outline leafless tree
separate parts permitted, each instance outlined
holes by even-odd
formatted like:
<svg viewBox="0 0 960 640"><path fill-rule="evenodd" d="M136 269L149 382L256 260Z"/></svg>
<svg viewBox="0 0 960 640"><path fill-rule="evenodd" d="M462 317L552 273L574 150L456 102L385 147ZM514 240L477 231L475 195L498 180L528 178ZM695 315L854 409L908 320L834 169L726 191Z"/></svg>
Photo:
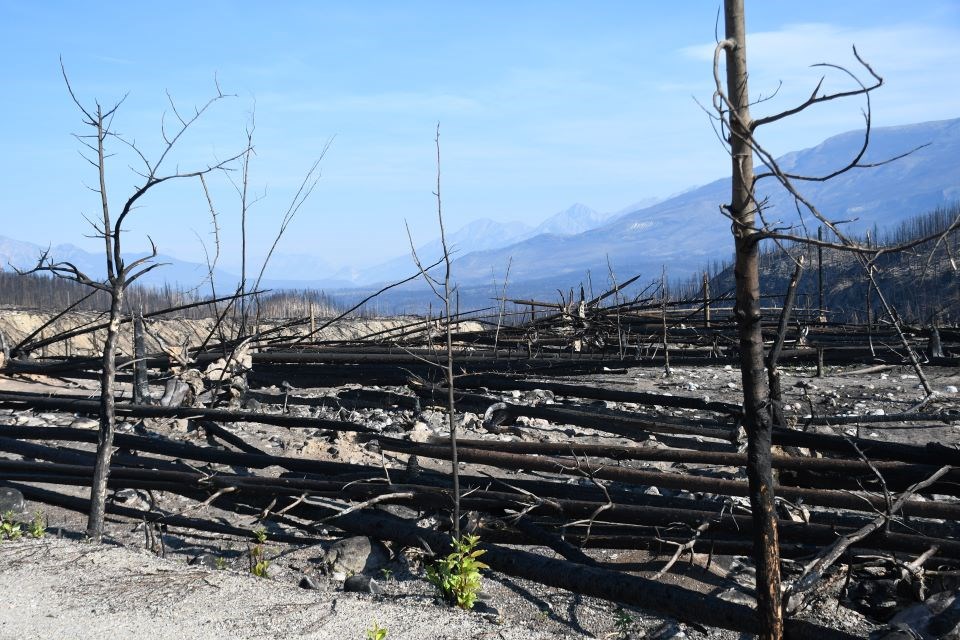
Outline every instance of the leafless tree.
<svg viewBox="0 0 960 640"><path fill-rule="evenodd" d="M748 439L748 475L753 516L758 606L766 638L781 638L783 633L779 554L771 463L772 415L761 330L759 263L759 242L764 239L814 244L852 252L862 264L870 284L899 334L912 364L929 395L931 391L916 356L900 328L899 316L878 286L874 276L876 259L887 253L900 251L930 240L926 238L900 245L881 247L858 243L841 230L838 223L825 215L795 186L802 181L825 182L851 170L876 166L899 159L913 151L870 164L862 161L870 143L871 125L870 94L882 85L883 79L853 50L854 56L869 79L865 81L845 67L827 63L814 65L841 73L853 81L852 89L834 92L824 91L822 77L808 98L795 107L755 120L750 113L744 8L743 0L724 0L725 38L717 43L713 64L715 89L713 105L720 139L728 146L732 169L731 202L720 209L731 221L735 244L736 314L739 339L744 406L744 421ZM779 121L826 102L857 96L865 98L865 132L861 146L845 166L821 176L798 175L781 169L771 153L760 144L756 135L759 127ZM801 226L778 227L764 217L765 202L757 199L757 182L771 177L791 195L801 216ZM808 214L832 231L837 241L816 240L806 233L802 214ZM766 165L766 171L754 173L755 155ZM720 62L725 55L726 82L721 76Z"/></svg>
<svg viewBox="0 0 960 640"><path fill-rule="evenodd" d="M227 97L215 82L215 95L191 113L181 113L168 92L167 96L174 123L169 129L165 121L161 125L162 144L160 154L153 161L145 156L135 142L118 133L113 127L113 120L125 97L106 109L96 100L91 107L85 106L77 97L61 61L61 70L70 97L82 115L85 133L74 135L90 154L80 153L96 170L99 185L92 189L99 195L100 217L90 221L97 237L103 239L107 278L99 280L84 272L70 262L55 260L47 251L42 254L32 272L48 272L58 277L74 281L108 294L110 299L109 318L102 353L100 420L95 471L91 492L91 506L87 526L87 536L98 543L102 539L107 485L115 425L115 403L114 392L116 373L115 356L126 290L137 280L161 264L154 261L158 250L151 239L151 254L127 263L122 252L123 226L139 201L156 186L172 180L201 179L206 174L226 168L243 153L192 171L166 170L170 154L186 132L213 104ZM112 143L127 147L139 160L143 167L134 170L141 180L122 204L119 214L115 218L111 212L107 181L107 163L112 153L107 149Z"/></svg>
<svg viewBox="0 0 960 640"><path fill-rule="evenodd" d="M436 199L444 272L443 281L429 274L429 268L424 267L416 251L409 227L407 229L413 260L433 292L442 301L444 312L446 361L442 368L445 374L448 396L448 419L451 459L451 468L454 509L453 510L453 528L455 538L460 539L460 504L459 467L457 451L457 432L455 412L454 369L452 338L452 328L451 301L455 288L451 281L451 251L446 239L441 192L441 166L440 127L438 123L435 135L436 161L436 189L433 193Z"/></svg>

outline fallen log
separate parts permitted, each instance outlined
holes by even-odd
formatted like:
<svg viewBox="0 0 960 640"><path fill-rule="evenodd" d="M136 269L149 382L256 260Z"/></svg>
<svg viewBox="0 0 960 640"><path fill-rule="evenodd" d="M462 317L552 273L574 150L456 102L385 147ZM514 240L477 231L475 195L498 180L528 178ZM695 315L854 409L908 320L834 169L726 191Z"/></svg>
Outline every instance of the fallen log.
<svg viewBox="0 0 960 640"><path fill-rule="evenodd" d="M741 467L746 465L746 453L741 453L687 449L594 444L582 444L574 442L525 442L467 439L460 438L457 443L460 447L520 454L581 456L614 460L634 460ZM811 473L826 474L817 479L824 483L835 482L839 477L850 481L876 479L872 467L882 473L890 489L897 489L899 484L910 485L918 475L931 474L937 470L937 466L891 461L880 461L869 463L859 460L791 456L775 454L771 457L774 469L804 472L803 478L809 478ZM953 470L944 477L944 482L937 484L929 491L947 495L954 495L960 492L960 470ZM807 483L794 486L812 486Z"/></svg>
<svg viewBox="0 0 960 640"><path fill-rule="evenodd" d="M172 514L161 513L136 509L109 502L105 505L107 513L130 518L138 522L156 523L185 529L230 535L245 539L257 539L255 531L249 528L236 527L212 521ZM5 485L17 489L29 500L86 514L91 507L88 499L66 495L61 493L16 482L4 482ZM324 538L293 535L280 532L273 532L269 535L273 541L289 544L314 545L323 542Z"/></svg>
<svg viewBox="0 0 960 640"><path fill-rule="evenodd" d="M114 441L115 447L157 454L175 458L211 463L260 469L275 465L295 472L336 475L364 473L367 469L375 475L383 474L381 468L307 459L238 452L171 441L154 436L149 437L120 433L116 433ZM0 450L10 450L11 446L26 444L17 439L47 440L97 443L97 431L59 427L28 427L0 424Z"/></svg>
<svg viewBox="0 0 960 640"><path fill-rule="evenodd" d="M748 496L748 484L742 481L650 471L606 465L593 465L577 459L538 457L475 449L465 449L459 456L460 461L515 470L520 469L537 470L577 477L590 477L646 486L655 486L736 496ZM883 498L866 495L855 495L849 492L820 489L811 489L776 485L776 495L792 500L801 499L808 504L849 509L857 511L870 511L886 507ZM920 501L907 501L903 507L903 514L913 516L956 520L960 519L960 504ZM390 438L380 437L377 443L385 450L445 460L449 460L449 451L442 446L426 445Z"/></svg>
<svg viewBox="0 0 960 640"><path fill-rule="evenodd" d="M376 433L372 429L356 423L319 418L237 411L196 407L168 407L117 403L115 407L116 415L122 417L147 418L199 418L221 422L250 422L290 428L302 428L323 429L339 432ZM46 397L34 395L7 393L0 393L0 407L8 407L66 411L91 415L99 415L100 408L99 401L60 397Z"/></svg>
<svg viewBox="0 0 960 640"><path fill-rule="evenodd" d="M229 488L233 493L217 498L221 508L240 505L240 499L255 500L251 508L256 512L269 506L279 495L298 499L289 512L312 522L318 519L314 503L301 501L304 495L357 500L380 499L403 491L404 499L395 501L423 509L447 509L452 503L451 492L445 488L412 484L389 485L345 479L322 479L291 477L272 478L244 475L199 473L195 470L136 468L113 465L109 481L111 488L128 488L168 491L201 501L210 493ZM462 497L463 508L503 516L505 512L522 509L525 514L557 517L559 527L569 527L571 521L593 520L602 511L604 521L669 529L679 525L711 521L710 537L719 533L741 536L750 535L752 519L745 515L724 515L723 505L717 504L715 512L692 508L682 509L535 497L530 494L504 493L478 487ZM93 473L92 459L88 456L80 461L56 464L0 459L0 468L5 478L33 482L89 486ZM932 545L937 545L945 557L960 558L960 544L954 540L918 535L880 532L869 541L875 548L902 552L921 553ZM828 524L812 524L781 520L782 540L826 544L853 528ZM58 449L33 445L32 456L63 459ZM45 453L37 449L49 449L52 453ZM66 460L77 457L72 453Z"/></svg>

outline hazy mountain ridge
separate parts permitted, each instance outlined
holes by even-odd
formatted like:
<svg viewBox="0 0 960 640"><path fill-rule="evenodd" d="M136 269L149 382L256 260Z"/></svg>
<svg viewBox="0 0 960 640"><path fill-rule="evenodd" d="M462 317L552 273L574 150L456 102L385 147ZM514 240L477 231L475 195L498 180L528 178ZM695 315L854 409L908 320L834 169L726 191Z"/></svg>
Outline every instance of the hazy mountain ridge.
<svg viewBox="0 0 960 640"><path fill-rule="evenodd" d="M72 244L62 244L51 247L42 246L34 243L0 236L0 266L4 270L27 270L36 266L39 258L49 247L49 257L56 262L68 261L91 278L102 280L106 277L105 259L102 253L88 252ZM169 284L185 289L203 286L208 282L209 271L207 265L180 260L160 253L152 261L163 265L147 274L137 282L149 286L161 286ZM234 285L239 281L239 277L219 269L214 269L215 279L219 285ZM124 254L124 258L129 262L149 254L143 253Z"/></svg>
<svg viewBox="0 0 960 640"><path fill-rule="evenodd" d="M707 262L728 257L733 252L729 221L718 210L729 198L729 178L688 190L653 205L643 202L612 214L601 214L579 203L546 219L535 228L520 222L499 222L489 219L476 220L448 235L448 243L454 250L453 277L462 288L480 291L502 277L510 263L510 288L519 293L526 282L538 290L565 289L587 279L606 281L610 265L619 281L640 273L646 278L658 277L664 264L671 278L681 278L703 267ZM888 164L851 170L827 182L797 182L803 193L830 219L853 220L846 227L852 231L894 226L909 218L960 199L960 119L873 129L870 149L860 163L869 165L916 149L913 153ZM393 282L417 272L411 256L398 256L370 268L344 268L335 272L318 257L277 254L261 287L342 289L346 296L378 283ZM785 154L778 160L784 170L813 176L824 175L844 166L860 150L862 130L836 135L811 148ZM187 289L205 280L208 267L162 256L157 261L171 263L150 273L143 284L175 283ZM798 223L792 199L770 178L759 181L759 196L768 198L767 220L778 225ZM43 248L39 245L0 237L0 264L11 263L20 268L32 267ZM51 255L58 260L72 260L80 269L102 278L103 257L68 244L52 248ZM442 255L438 239L418 246L418 254L425 265ZM234 274L217 269L218 288L231 287L240 279ZM805 221L811 233L816 226L808 214ZM406 296L425 285L412 283Z"/></svg>
<svg viewBox="0 0 960 640"><path fill-rule="evenodd" d="M575 204L551 216L535 227L517 221L501 222L486 218L474 221L447 235L447 244L455 260L471 255L500 250L532 238L547 234L561 237L576 234L600 225L619 214L602 214L581 203ZM412 256L408 253L369 268L354 270L351 275L353 286L357 286L397 280L416 271ZM443 257L441 241L437 238L417 248L417 254L422 264L428 265ZM492 271L487 268L486 275L488 281Z"/></svg>
<svg viewBox="0 0 960 640"><path fill-rule="evenodd" d="M645 208L618 217L597 228L562 238L541 235L504 248L458 257L453 268L460 283L479 283L489 276L491 267L502 269L512 256L511 279L517 283L552 273L561 284L565 278L582 278L588 271L606 273L607 257L620 278L642 273L654 276L664 264L672 275L680 276L713 258L724 257L733 251L728 220L721 215L718 207L729 200L729 179L721 179ZM855 169L827 182L798 182L801 191L831 219L855 220L846 227L853 231L893 225L960 197L960 119L872 130L870 149L861 164L875 163L924 145L909 156L881 166ZM862 132L848 132L828 139L816 147L784 155L784 169L808 175L822 175L842 167L854 156L862 141ZM770 222L798 223L792 199L770 178L759 181L759 196L769 198L766 216ZM816 228L808 213L806 221L809 228Z"/></svg>

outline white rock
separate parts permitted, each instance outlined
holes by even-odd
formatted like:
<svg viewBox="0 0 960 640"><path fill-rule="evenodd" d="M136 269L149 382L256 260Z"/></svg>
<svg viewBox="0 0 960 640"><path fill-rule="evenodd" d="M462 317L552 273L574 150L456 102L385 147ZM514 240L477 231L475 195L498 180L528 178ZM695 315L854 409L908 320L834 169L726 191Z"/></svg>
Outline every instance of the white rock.
<svg viewBox="0 0 960 640"><path fill-rule="evenodd" d="M426 423L418 421L408 433L410 440L414 442L426 442L436 434L428 427Z"/></svg>
<svg viewBox="0 0 960 640"><path fill-rule="evenodd" d="M947 385L944 390L947 393L953 394L957 394L958 392L958 387L953 385Z"/></svg>

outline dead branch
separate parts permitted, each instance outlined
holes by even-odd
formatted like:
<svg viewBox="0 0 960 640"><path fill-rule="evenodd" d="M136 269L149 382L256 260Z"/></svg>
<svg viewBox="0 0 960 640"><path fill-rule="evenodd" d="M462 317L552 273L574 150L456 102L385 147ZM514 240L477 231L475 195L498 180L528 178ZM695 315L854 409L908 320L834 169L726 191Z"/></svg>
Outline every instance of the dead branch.
<svg viewBox="0 0 960 640"><path fill-rule="evenodd" d="M871 522L858 530L844 536L818 554L817 558L806 566L801 577L797 579L784 595L785 608L790 616L802 609L811 591L823 577L825 573L845 552L850 546L860 541L883 527L893 515L902 510L904 505L912 495L930 486L949 471L951 467L945 466L925 480L917 483L901 494L891 506L889 513L883 513Z"/></svg>

